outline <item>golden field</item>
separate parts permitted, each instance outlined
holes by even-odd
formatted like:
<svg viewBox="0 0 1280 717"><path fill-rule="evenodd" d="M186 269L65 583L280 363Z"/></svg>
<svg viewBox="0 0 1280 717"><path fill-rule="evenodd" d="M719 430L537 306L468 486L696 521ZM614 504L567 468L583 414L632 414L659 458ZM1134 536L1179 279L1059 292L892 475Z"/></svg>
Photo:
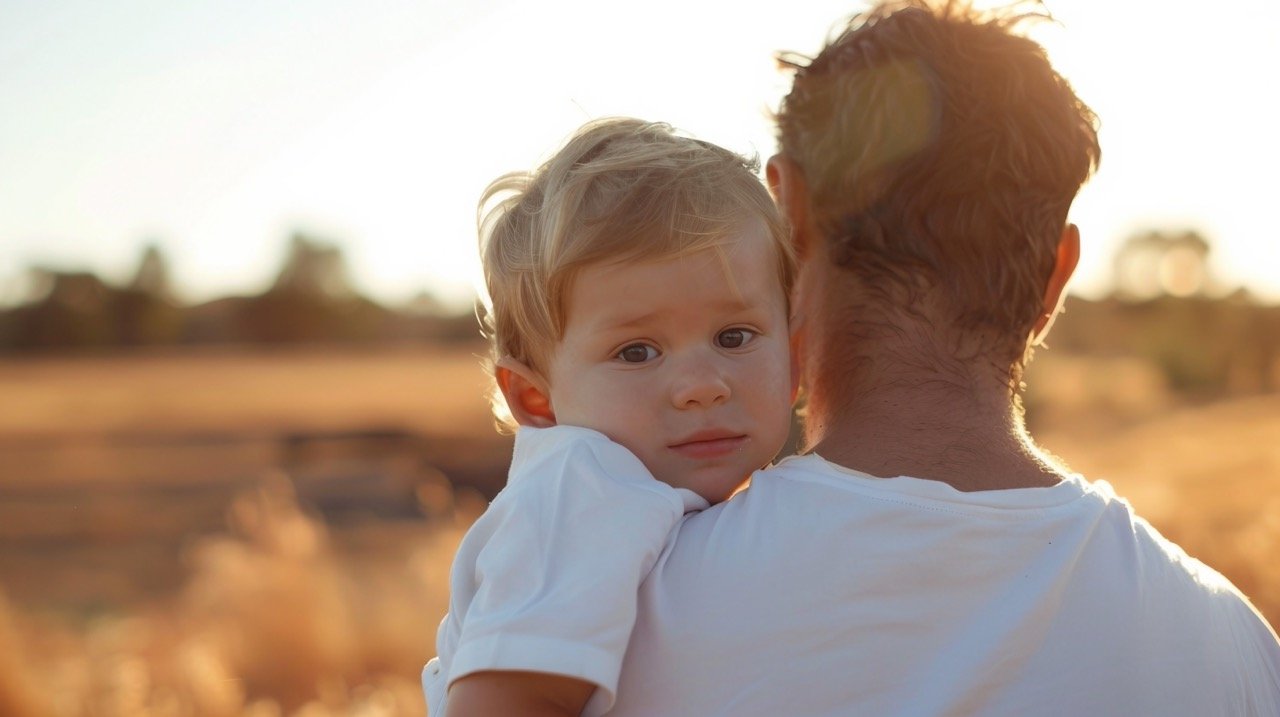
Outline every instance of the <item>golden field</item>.
<svg viewBox="0 0 1280 717"><path fill-rule="evenodd" d="M0 714L18 716L423 715L417 672L433 651L434 629L446 607L448 562L463 531L501 480L510 444L491 430L476 345L456 348L169 352L0 361ZM1280 551L1280 394L1193 403L1169 394L1155 371L1135 360L1102 360L1045 353L1029 370L1029 420L1042 445L1091 478L1106 478L1164 533L1233 580L1274 624L1280 620L1280 576L1272 568Z"/></svg>

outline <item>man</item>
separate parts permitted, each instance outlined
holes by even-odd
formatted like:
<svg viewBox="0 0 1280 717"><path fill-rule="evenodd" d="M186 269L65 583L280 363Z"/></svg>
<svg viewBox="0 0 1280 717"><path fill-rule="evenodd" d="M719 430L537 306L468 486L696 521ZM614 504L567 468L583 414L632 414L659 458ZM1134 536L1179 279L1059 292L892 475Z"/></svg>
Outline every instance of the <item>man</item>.
<svg viewBox="0 0 1280 717"><path fill-rule="evenodd" d="M781 152L768 163L769 182L790 221L801 264L794 302L807 403L807 453L756 475L748 491L686 520L640 590L640 614L626 657L614 715L1280 715L1280 646L1272 629L1226 580L1161 537L1103 483L1089 483L1039 451L1023 429L1017 396L1023 362L1049 329L1079 255L1079 234L1067 220L1069 205L1099 159L1094 116L1050 66L1041 47L1015 33L1020 17L980 15L963 7L893 3L861 15L809 65L796 64L795 82L778 115Z"/></svg>

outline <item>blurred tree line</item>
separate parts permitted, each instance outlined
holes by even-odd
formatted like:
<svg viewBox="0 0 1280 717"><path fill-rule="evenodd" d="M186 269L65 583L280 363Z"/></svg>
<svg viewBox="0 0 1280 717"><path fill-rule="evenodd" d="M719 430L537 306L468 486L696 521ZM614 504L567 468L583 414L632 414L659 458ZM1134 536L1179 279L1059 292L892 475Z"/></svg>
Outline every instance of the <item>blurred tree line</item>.
<svg viewBox="0 0 1280 717"><path fill-rule="evenodd" d="M1229 288L1216 281L1210 268L1211 242L1197 231L1142 231L1127 238L1114 256L1112 292L1097 302L1070 296L1049 340L1054 351L1111 357L1130 356L1149 361L1158 368L1168 388L1177 394L1208 397L1280 390L1280 306L1263 305L1244 288Z"/></svg>
<svg viewBox="0 0 1280 717"><path fill-rule="evenodd" d="M132 280L123 286L112 286L93 273L31 268L31 289L26 301L0 313L0 352L15 353L84 351L146 346L229 344L341 344L405 341L450 342L471 340L479 337L473 313L451 313L425 292L407 307L391 309L358 294L351 285L344 256L335 245L299 232L291 237L286 257L270 289L253 296L227 297L192 306L179 303L171 284L167 262L157 245L145 247Z"/></svg>
<svg viewBox="0 0 1280 717"><path fill-rule="evenodd" d="M112 286L91 273L32 268L32 290L26 302L0 313L0 353L85 351L144 346L232 344L268 345L403 342L458 342L479 339L472 313L449 313L426 293L406 308L390 309L358 294L349 280L345 259L336 245L299 232L291 238L287 255L271 287L256 296L227 297L188 307L176 301L165 258L157 246L145 247L133 279L123 286ZM1174 393L1210 396L1280 389L1280 307L1262 304L1245 291L1216 284L1210 268L1211 242L1196 231L1145 231L1128 237L1114 257L1112 293L1098 301L1071 296L1050 340L1055 353L1139 358L1155 364Z"/></svg>

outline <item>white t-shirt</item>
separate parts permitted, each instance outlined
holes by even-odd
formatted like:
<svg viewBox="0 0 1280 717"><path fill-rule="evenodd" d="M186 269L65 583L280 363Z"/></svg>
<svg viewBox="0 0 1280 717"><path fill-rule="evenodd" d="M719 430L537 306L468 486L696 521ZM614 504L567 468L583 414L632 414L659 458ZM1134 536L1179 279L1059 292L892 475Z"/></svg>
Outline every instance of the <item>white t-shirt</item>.
<svg viewBox="0 0 1280 717"><path fill-rule="evenodd" d="M573 677L598 685L583 714L598 715L612 704L626 644L634 624L638 586L654 564L683 513L708 507L708 503L692 491L673 488L656 480L633 454L596 431L568 426L519 429L507 485L464 536L452 565L450 611L438 628L437 656L422 672L430 716L444 715L448 683L465 675L486 669L544 672Z"/></svg>
<svg viewBox="0 0 1280 717"><path fill-rule="evenodd" d="M856 715L1280 715L1280 648L1274 632L1229 582L1161 537L1103 482L1089 483L1077 476L1048 488L962 493L941 482L904 477L879 480L810 455L791 458L753 476L751 487L729 501L686 518L640 589L638 615L611 715L814 717Z"/></svg>

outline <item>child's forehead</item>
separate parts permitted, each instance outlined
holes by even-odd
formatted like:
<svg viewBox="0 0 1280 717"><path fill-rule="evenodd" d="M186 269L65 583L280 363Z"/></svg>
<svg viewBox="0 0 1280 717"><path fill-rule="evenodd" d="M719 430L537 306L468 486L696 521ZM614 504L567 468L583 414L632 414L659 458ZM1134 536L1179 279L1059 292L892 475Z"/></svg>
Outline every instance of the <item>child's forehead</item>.
<svg viewBox="0 0 1280 717"><path fill-rule="evenodd" d="M732 274L753 270L758 267L774 267L780 259L780 249L761 220L749 220L731 230L693 241L661 243L648 251L638 250L585 263L574 271L570 282L576 282L585 273L617 276L627 274L643 273L655 278L687 269L692 264L708 269L718 267Z"/></svg>
<svg viewBox="0 0 1280 717"><path fill-rule="evenodd" d="M599 261L581 267L572 278L566 292L566 320L577 310L589 310L595 315L623 315L642 297L647 299L667 293L680 294L689 284L702 285L712 284L723 287L723 295L716 299L717 309L735 309L769 301L783 294L770 289L782 287L779 250L770 234L762 227L758 230L748 228L693 250Z"/></svg>

